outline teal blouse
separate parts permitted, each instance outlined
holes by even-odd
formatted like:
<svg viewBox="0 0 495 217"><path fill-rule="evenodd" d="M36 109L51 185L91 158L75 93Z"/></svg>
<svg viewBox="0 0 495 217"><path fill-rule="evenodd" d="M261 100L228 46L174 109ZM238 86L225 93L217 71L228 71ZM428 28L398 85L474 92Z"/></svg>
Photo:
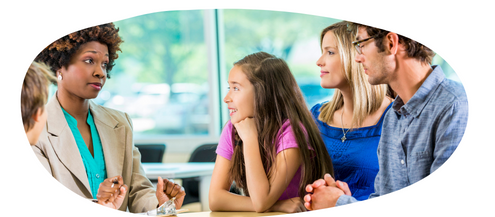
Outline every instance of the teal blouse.
<svg viewBox="0 0 495 217"><path fill-rule="evenodd" d="M100 183L104 181L107 177L104 156L103 152L100 138L97 130L90 109L88 112L87 123L90 127L93 145L94 158L91 154L84 140L77 127L77 120L68 113L62 108L64 115L73 135L80 153L84 165L93 197L95 200L97 194Z"/></svg>

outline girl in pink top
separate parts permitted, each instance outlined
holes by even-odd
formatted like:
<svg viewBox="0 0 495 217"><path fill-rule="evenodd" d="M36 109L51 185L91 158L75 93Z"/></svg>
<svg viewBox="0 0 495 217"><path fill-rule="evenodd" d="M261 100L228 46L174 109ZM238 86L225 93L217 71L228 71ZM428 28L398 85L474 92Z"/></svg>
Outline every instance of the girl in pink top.
<svg viewBox="0 0 495 217"><path fill-rule="evenodd" d="M298 212L306 210L302 203L305 192L305 185L310 183L314 180L322 178L325 173L333 174L332 164L315 122L306 106L301 92L290 70L285 61L265 52L259 52L247 56L235 63L228 76L229 90L223 101L228 105L231 119L223 129L217 149L217 156L211 182L209 194L209 206L212 211L250 211L263 212L268 211L291 212ZM243 190L244 195L233 194L229 192L230 186L234 180L237 187Z"/></svg>

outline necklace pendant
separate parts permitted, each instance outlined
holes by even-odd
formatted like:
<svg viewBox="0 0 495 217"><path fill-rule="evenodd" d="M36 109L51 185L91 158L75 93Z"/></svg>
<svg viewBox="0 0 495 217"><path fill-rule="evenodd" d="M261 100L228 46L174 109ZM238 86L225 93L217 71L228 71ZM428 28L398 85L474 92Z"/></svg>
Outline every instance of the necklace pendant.
<svg viewBox="0 0 495 217"><path fill-rule="evenodd" d="M343 142L346 140L346 136L344 135L341 139L342 143Z"/></svg>

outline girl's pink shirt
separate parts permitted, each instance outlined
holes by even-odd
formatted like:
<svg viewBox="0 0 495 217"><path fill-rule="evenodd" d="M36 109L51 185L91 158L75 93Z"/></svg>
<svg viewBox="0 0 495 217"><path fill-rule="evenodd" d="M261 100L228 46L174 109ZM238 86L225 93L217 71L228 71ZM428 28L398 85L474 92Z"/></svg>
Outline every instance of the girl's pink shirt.
<svg viewBox="0 0 495 217"><path fill-rule="evenodd" d="M223 128L217 148L216 153L230 161L234 152L234 147L232 143L232 132L233 126L230 119L224 128ZM293 148L299 148L291 127L290 123L287 119L284 123L279 131L279 141L276 145L277 150L277 154L282 151L286 149ZM299 168L290 182L286 190L282 194L279 200L283 200L295 197L298 197L299 185L301 177L301 166Z"/></svg>

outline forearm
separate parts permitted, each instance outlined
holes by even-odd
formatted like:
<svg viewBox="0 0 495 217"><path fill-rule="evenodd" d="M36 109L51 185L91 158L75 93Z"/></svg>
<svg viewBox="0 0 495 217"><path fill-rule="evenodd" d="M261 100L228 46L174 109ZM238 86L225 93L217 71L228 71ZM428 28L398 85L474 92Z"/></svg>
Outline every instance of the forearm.
<svg viewBox="0 0 495 217"><path fill-rule="evenodd" d="M257 141L245 141L249 144L244 143L244 155L245 165L250 165L246 167L246 175L247 187L249 191L249 194L254 211L259 212L263 212L270 208L276 202L280 195L276 195L271 187L263 166L258 146Z"/></svg>
<svg viewBox="0 0 495 217"><path fill-rule="evenodd" d="M251 201L250 197L234 194L228 191L224 190L216 190L214 191L210 191L209 198L209 207L211 211L241 211L254 212L255 210Z"/></svg>

